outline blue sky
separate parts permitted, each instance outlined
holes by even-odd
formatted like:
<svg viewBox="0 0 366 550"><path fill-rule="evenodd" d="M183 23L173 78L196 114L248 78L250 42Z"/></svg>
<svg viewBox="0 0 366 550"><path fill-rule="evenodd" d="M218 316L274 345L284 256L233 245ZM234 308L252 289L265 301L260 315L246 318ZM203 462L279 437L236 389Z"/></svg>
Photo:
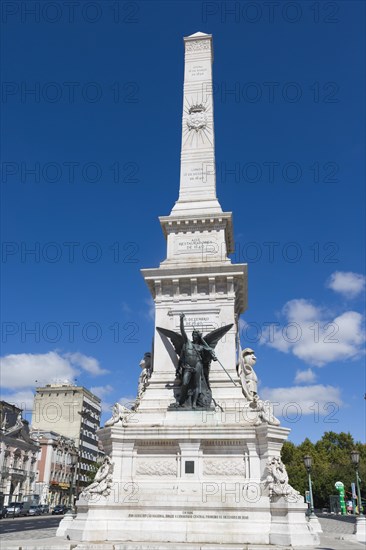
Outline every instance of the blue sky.
<svg viewBox="0 0 366 550"><path fill-rule="evenodd" d="M233 211L236 251L232 261L249 263L249 306L241 321L242 346L255 347L261 395L281 404L274 407L283 424L292 428L290 439L297 443L307 436L316 441L326 430L347 431L364 441L364 233L364 95L365 91L364 4L360 2L280 2L278 6L264 2L80 2L72 10L62 2L3 2L2 7L2 272L2 370L3 398L30 408L34 385L68 377L101 395L106 413L114 401L135 396L141 356L151 347L153 324L151 299L139 269L158 266L167 251L157 216L168 215L178 196L183 76L183 37L198 31L213 33L215 128L218 196L224 211Z"/></svg>

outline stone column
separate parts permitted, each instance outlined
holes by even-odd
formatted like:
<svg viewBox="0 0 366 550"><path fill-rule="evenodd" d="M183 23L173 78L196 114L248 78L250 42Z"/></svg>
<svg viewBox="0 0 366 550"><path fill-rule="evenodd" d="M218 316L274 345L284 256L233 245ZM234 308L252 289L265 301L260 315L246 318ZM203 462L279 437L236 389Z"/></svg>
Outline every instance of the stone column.
<svg viewBox="0 0 366 550"><path fill-rule="evenodd" d="M132 478L133 472L134 442L128 441L119 441L114 443L113 450L111 455L111 459L114 465L113 474L113 478L119 480Z"/></svg>
<svg viewBox="0 0 366 550"><path fill-rule="evenodd" d="M257 447L255 442L247 442L248 456L249 467L250 475L250 479L259 482L261 478L260 463L260 459L258 455Z"/></svg>

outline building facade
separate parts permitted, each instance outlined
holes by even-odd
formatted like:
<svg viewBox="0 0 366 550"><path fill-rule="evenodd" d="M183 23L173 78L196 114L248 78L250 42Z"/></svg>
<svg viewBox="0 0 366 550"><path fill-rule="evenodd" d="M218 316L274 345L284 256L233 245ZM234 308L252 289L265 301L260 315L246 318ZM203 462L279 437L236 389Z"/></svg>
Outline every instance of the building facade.
<svg viewBox="0 0 366 550"><path fill-rule="evenodd" d="M90 475L94 471L97 460L100 455L96 433L100 426L101 406L101 400L84 387L67 384L50 384L43 387L36 388L32 417L32 428L33 432L43 431L54 432L72 440L78 452L78 458L75 475L75 495L77 496L86 485L90 483Z"/></svg>
<svg viewBox="0 0 366 550"><path fill-rule="evenodd" d="M14 501L29 501L38 502L35 485L37 472L37 460L39 447L38 442L31 437L28 422L22 418L22 410L14 405L8 403L0 400L1 422L0 447L0 496L1 504L6 505Z"/></svg>
<svg viewBox="0 0 366 550"><path fill-rule="evenodd" d="M52 507L58 504L72 505L75 488L74 482L78 457L78 451L75 445L74 440L63 436L55 432L38 430L32 433L33 437L38 440L39 446L39 451L37 467L37 477L35 490L39 497L39 503L43 505L48 505Z"/></svg>

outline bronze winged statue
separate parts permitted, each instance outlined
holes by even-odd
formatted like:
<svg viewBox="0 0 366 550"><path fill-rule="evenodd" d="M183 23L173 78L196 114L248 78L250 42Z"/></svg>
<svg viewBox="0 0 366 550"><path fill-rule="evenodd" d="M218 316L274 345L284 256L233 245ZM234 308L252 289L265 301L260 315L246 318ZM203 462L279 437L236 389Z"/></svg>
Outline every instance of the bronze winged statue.
<svg viewBox="0 0 366 550"><path fill-rule="evenodd" d="M219 340L232 328L233 324L227 325L214 330L204 337L201 332L194 329L192 333L192 341L190 341L185 331L184 322L184 316L183 312L180 316L180 333L159 327L157 327L158 332L170 339L179 358L176 377L181 383L180 393L177 399L178 404L181 408L190 404L186 403L191 399L192 409L210 407L212 396L209 379L210 364L212 360L217 360L214 350Z"/></svg>

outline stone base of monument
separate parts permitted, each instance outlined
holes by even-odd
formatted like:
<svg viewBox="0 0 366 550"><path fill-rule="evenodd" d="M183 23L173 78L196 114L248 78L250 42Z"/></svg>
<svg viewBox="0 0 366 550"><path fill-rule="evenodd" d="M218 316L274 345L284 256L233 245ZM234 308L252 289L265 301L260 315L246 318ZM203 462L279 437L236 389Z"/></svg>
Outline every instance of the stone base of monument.
<svg viewBox="0 0 366 550"><path fill-rule="evenodd" d="M65 536L67 530L70 528L74 518L74 515L70 512L68 512L63 518L58 527L56 534L56 536L60 537Z"/></svg>
<svg viewBox="0 0 366 550"><path fill-rule="evenodd" d="M309 524L310 523L312 530L317 533L323 533L323 531L320 522L318 518L315 514L313 514L308 517Z"/></svg>
<svg viewBox="0 0 366 550"><path fill-rule="evenodd" d="M72 527L68 529L67 533L71 541L83 541L85 548L91 548L84 541L93 542L107 540L121 542L120 546L115 544L115 549L136 548L137 543L141 549L156 547L161 543L168 548L176 548L177 544L190 544L194 548L203 549L218 544L223 547L247 544L312 547L318 544L320 540L301 516L302 509L286 513L279 518L270 514L263 505L263 509L233 511L229 508L220 510L206 509L191 514L181 509L166 510L162 508L146 513L132 509L128 513L110 509L103 508L104 520L100 509L79 514Z"/></svg>
<svg viewBox="0 0 366 550"><path fill-rule="evenodd" d="M366 517L364 516L356 516L356 521L354 533L356 537L356 540L360 542L366 543Z"/></svg>
<svg viewBox="0 0 366 550"><path fill-rule="evenodd" d="M319 538L317 532L312 528L311 523L305 518L305 511L308 507L302 502L288 502L282 497L277 497L271 504L271 520L269 540L270 544L280 545L299 546L315 545L319 543Z"/></svg>
<svg viewBox="0 0 366 550"><path fill-rule="evenodd" d="M177 413L167 411L168 422L143 426L144 418L142 413L136 426L115 425L101 430L100 437L113 465L110 484L104 493L85 492L77 503L77 515L70 524L62 520L57 535L65 535L72 541L83 542L83 548L91 548L96 541L112 541L116 549L176 548L180 544L190 545L184 548L207 548L219 544L224 548L242 544L296 546L316 546L319 542L318 535L313 531L305 514L307 507L303 498L286 483L280 484L280 474L267 464L275 464L275 468L282 468L279 453L289 431L285 428L263 424L256 426L222 423L220 414L214 412L207 415L203 424L200 412L192 411ZM170 422L170 413L184 420L184 427L175 422Z"/></svg>

